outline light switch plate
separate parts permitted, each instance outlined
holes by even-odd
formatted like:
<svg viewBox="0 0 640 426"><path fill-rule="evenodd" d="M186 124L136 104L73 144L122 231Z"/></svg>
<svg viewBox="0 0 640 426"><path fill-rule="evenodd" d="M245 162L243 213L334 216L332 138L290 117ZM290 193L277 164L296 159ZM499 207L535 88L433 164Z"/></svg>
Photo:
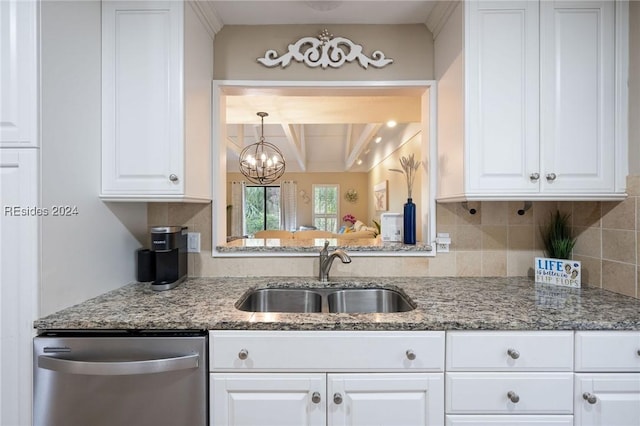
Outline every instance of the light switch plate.
<svg viewBox="0 0 640 426"><path fill-rule="evenodd" d="M194 232L188 232L187 237L188 237L187 244L187 252L190 253L199 253L201 249L200 240L200 233Z"/></svg>

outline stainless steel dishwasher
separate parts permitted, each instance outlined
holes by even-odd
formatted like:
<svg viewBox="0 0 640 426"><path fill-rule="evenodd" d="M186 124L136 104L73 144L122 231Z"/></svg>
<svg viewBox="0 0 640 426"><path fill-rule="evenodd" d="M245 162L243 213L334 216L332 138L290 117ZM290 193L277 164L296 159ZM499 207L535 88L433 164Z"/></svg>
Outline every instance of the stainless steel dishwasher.
<svg viewBox="0 0 640 426"><path fill-rule="evenodd" d="M120 332L48 332L34 338L34 426L100 426L104 425L151 426L204 426L208 423L207 336L205 332L173 331L124 331Z"/></svg>

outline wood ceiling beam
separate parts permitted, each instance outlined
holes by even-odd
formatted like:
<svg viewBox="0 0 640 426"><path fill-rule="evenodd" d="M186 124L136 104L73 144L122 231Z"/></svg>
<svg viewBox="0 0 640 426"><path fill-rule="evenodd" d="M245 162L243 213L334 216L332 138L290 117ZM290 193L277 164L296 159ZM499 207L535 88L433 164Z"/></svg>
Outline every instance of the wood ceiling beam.
<svg viewBox="0 0 640 426"><path fill-rule="evenodd" d="M287 140L292 149L294 159L298 164L302 172L306 172L306 144L304 140L304 125L299 125L297 132L296 130L296 126L292 124L285 124L281 124Z"/></svg>
<svg viewBox="0 0 640 426"><path fill-rule="evenodd" d="M345 164L345 170L349 170L354 164L357 160L361 153L376 134L383 124L381 123L371 123L366 125L358 137L355 143L351 149L346 159Z"/></svg>

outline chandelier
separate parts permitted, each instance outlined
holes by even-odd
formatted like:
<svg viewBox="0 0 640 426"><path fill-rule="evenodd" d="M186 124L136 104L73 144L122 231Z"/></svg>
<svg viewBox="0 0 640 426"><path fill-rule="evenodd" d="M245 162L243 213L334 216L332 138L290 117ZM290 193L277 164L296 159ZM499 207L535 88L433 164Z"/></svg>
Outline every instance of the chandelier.
<svg viewBox="0 0 640 426"><path fill-rule="evenodd" d="M285 172L285 160L280 150L274 145L264 140L264 118L269 114L265 112L258 112L257 114L261 119L261 135L259 141L246 147L241 151L239 159L240 171L247 179L253 183L263 185L267 185L272 183L279 179Z"/></svg>

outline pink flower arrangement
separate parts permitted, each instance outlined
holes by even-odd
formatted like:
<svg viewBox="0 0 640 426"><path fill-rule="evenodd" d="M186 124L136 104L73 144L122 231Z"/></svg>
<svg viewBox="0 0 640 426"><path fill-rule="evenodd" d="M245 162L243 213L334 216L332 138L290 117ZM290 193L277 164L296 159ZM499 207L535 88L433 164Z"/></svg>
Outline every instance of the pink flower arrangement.
<svg viewBox="0 0 640 426"><path fill-rule="evenodd" d="M356 220L355 216L354 216L350 214L346 214L342 219L344 222L348 222L352 224L352 225L355 224Z"/></svg>

